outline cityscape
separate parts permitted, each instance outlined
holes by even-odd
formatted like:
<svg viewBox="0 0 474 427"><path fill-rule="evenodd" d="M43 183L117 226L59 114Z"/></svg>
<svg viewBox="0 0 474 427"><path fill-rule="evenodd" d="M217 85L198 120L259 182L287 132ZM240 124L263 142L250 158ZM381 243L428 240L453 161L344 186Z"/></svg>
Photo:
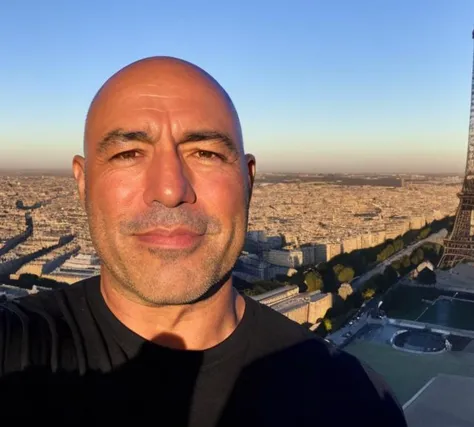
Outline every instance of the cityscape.
<svg viewBox="0 0 474 427"><path fill-rule="evenodd" d="M210 5L185 1L181 4L111 5L9 5L13 17L4 19L7 64L1 71L5 94L0 150L0 322L0 374L8 388L32 366L30 401L42 406L43 370L68 385L71 378L94 393L74 391L78 404L64 392L64 400L85 420L100 406L107 413L110 402L99 403L103 389L120 398L121 386L136 400L122 413L148 416L142 396L164 407L165 397L178 406L175 423L195 426L221 416L242 412L242 420L284 420L272 425L312 425L315 412L347 411L372 420L398 402L409 427L474 427L474 220L474 32L471 27L474 4L420 1L383 5L371 1L293 2L283 7L277 2ZM150 159L156 160L166 129L175 146L223 143L232 156L256 155L256 173L250 200L245 241L231 272L199 280L202 266L176 263L166 241L188 248L208 232L210 222L194 218L201 231L175 229L144 231L153 222L142 216L127 224L134 238L107 245L124 281L111 268L105 270L89 233L89 221L78 193L77 170L68 166L76 152L75 166L113 145L138 141L148 148L158 147ZM99 181L94 196L109 202L97 230L116 220L143 180L157 203L162 196L154 178L163 171L150 162L134 169L144 151L134 147L88 167ZM191 157L197 166L203 209L216 208L216 230L238 211L233 205L243 188L217 167L239 164L216 152L198 147ZM120 81L120 67L151 56L165 59L163 68L129 68ZM199 262L222 270L233 242L218 263L214 248L197 253ZM362 387L366 376L375 396L353 396L348 387ZM194 77L198 64L226 89ZM316 343L327 353L310 360L304 344ZM48 406L63 392L63 385L43 394ZM136 268L142 257L161 266L153 270ZM197 297L189 294L198 288L189 278L210 286ZM130 31L103 22L140 23ZM140 381L156 386L156 396L142 390ZM370 377L370 368L388 385L386 390ZM157 275L178 286L156 287ZM141 24L149 16L160 16L160 25ZM192 127L216 115L209 129ZM247 361L249 339L255 347L255 360ZM134 243L154 246L149 252L133 250ZM168 192L171 207L185 202ZM297 385L312 380L301 389L315 389L303 397ZM22 404L21 388L9 395ZM217 300L228 290L226 307ZM304 363L322 370L315 376ZM257 394L247 393L260 380ZM358 365L342 369L349 359ZM212 405L222 413L207 414ZM120 174L112 173L120 159Z"/></svg>
<svg viewBox="0 0 474 427"><path fill-rule="evenodd" d="M333 344L365 360L386 378L405 407L408 417L425 419L427 407L422 395L413 401L414 396L430 381L430 389L454 387L474 373L474 311L470 308L474 301L474 264L460 263L450 270L438 269L445 240L452 231L459 202L458 193L465 180L459 175L395 175L391 176L357 175L262 174L257 177L249 215L249 226L244 249L234 269L235 285L239 290L307 328ZM12 299L71 285L80 280L100 274L100 263L89 236L86 216L79 202L74 179L70 176L9 174L4 171L0 179L0 202L2 206L0 229L0 291L3 299ZM396 375L392 364L414 371L413 375ZM426 352L431 353L429 363L419 357Z"/></svg>

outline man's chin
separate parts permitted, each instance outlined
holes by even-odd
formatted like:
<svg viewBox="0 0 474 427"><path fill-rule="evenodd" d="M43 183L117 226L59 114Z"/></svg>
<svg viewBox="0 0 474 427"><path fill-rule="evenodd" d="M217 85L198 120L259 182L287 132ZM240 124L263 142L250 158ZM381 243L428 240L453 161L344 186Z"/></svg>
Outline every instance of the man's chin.
<svg viewBox="0 0 474 427"><path fill-rule="evenodd" d="M147 248L147 251L153 258L167 262L175 261L179 260L183 261L188 258L192 255L197 252L197 248L181 249L157 248Z"/></svg>
<svg viewBox="0 0 474 427"><path fill-rule="evenodd" d="M173 266L171 267L164 267L153 271L149 271L144 275L132 278L132 283L130 289L144 302L151 305L185 305L192 304L207 299L216 293L222 286L226 280L214 280L202 277L196 277L192 270L182 269Z"/></svg>

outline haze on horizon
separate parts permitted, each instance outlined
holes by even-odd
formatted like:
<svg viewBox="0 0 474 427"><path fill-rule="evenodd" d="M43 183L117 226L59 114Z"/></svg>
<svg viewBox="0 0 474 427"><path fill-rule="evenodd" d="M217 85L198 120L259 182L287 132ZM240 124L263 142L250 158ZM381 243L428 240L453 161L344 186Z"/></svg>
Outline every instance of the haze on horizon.
<svg viewBox="0 0 474 427"><path fill-rule="evenodd" d="M188 0L159 4L153 1L114 1L68 3L55 0L44 3L20 1L3 5L0 45L5 61L0 70L0 169L70 169L73 154L82 153L83 122L90 101L105 79L125 65L143 57L158 55L176 56L196 63L215 77L233 98L242 121L246 150L256 155L259 171L327 173L462 173L466 164L472 59L472 22L474 3L468 0L453 2L430 0L387 2L338 0L331 2L295 0L286 4L264 1L255 4L249 0L227 5L214 0L201 4ZM122 22L141 24L123 27Z"/></svg>

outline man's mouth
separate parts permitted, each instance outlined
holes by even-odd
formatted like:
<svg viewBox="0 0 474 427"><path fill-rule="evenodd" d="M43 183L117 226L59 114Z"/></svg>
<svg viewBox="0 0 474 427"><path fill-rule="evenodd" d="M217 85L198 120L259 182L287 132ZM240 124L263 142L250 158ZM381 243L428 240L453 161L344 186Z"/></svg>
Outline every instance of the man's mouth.
<svg viewBox="0 0 474 427"><path fill-rule="evenodd" d="M172 249L188 249L194 246L196 246L203 237L203 234L198 233L191 229L184 227L178 227L174 228L157 228L141 233L134 234L134 236L142 243L155 248Z"/></svg>

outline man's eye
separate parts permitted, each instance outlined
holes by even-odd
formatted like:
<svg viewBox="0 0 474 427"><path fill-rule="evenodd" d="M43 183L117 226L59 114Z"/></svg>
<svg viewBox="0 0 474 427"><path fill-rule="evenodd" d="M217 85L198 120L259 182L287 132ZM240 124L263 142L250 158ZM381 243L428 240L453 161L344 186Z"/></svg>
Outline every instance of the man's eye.
<svg viewBox="0 0 474 427"><path fill-rule="evenodd" d="M196 154L200 159L207 160L223 160L223 157L220 155L216 153L208 151L201 150L196 153Z"/></svg>
<svg viewBox="0 0 474 427"><path fill-rule="evenodd" d="M128 160L132 160L140 155L139 154L136 150L129 150L131 151L127 151L119 153L113 156L112 159L117 160L123 160L127 161Z"/></svg>

